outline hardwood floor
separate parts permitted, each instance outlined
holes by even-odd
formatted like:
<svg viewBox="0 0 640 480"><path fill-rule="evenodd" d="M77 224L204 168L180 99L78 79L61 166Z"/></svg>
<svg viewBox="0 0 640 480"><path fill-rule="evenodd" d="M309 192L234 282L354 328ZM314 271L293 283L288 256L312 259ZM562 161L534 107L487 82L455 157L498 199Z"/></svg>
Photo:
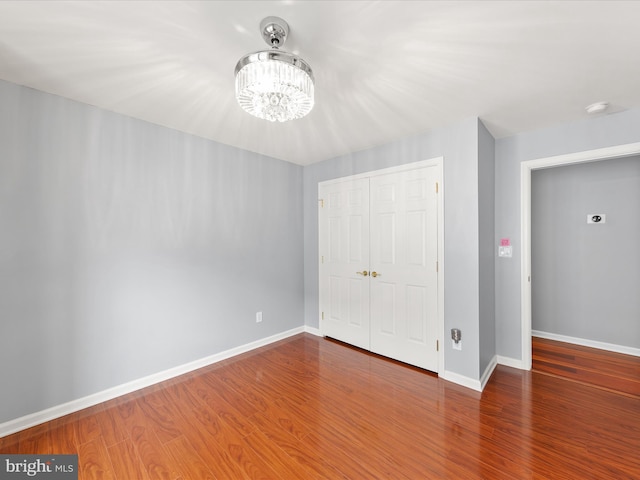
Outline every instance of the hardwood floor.
<svg viewBox="0 0 640 480"><path fill-rule="evenodd" d="M633 356L556 341L532 336L532 369L537 372L560 377L576 382L635 397L640 400L640 357Z"/></svg>
<svg viewBox="0 0 640 480"><path fill-rule="evenodd" d="M0 453L79 453L80 479L163 479L184 480L217 479L510 479L640 479L640 403L639 399L548 375L498 366L482 395L438 378L432 374L308 334L302 334L172 380L1 439Z"/></svg>

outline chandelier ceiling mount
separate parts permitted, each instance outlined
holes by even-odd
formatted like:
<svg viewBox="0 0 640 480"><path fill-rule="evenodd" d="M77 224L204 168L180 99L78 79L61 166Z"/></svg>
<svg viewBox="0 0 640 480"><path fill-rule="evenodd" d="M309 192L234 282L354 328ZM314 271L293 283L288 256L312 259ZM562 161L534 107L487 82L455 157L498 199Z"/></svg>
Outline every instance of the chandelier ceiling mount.
<svg viewBox="0 0 640 480"><path fill-rule="evenodd" d="M260 27L264 41L271 47L276 48L283 46L289 33L289 27L285 20L278 17L269 16L262 20Z"/></svg>

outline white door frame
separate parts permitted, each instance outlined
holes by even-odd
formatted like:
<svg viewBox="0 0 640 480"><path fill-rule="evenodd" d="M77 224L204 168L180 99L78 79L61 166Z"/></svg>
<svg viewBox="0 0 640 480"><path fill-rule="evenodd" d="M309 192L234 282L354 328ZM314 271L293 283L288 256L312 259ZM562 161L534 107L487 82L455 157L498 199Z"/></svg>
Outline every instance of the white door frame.
<svg viewBox="0 0 640 480"><path fill-rule="evenodd" d="M443 157L441 156L425 160L382 169L362 173L349 176L336 178L324 181L318 183L318 188L323 184L328 184L334 182L364 178L387 174L413 170L425 167L436 167L438 180L438 221L437 248L438 270L437 282L438 292L438 304L437 308L438 314L438 341L439 345L438 354L438 374L445 372L444 341L444 274L445 270L444 255L444 196ZM322 323L321 313L322 305L319 305L318 318L320 327ZM318 271L321 271L320 261L319 257Z"/></svg>
<svg viewBox="0 0 640 480"><path fill-rule="evenodd" d="M532 332L531 321L531 195L531 171L538 169L566 165L613 159L636 155L640 154L640 143L633 143L623 145L536 159L521 162L521 240L522 244L521 265L521 312L522 352L522 368L530 371L532 364L531 341Z"/></svg>

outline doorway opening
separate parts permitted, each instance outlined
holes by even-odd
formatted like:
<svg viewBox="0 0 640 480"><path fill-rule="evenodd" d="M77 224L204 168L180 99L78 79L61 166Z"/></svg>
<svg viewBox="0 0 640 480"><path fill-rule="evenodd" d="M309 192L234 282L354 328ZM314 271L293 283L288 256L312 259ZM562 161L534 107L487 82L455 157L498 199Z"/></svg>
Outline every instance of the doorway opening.
<svg viewBox="0 0 640 480"><path fill-rule="evenodd" d="M522 244L521 267L521 330L522 368L529 370L532 366L532 324L531 257L531 176L533 170L551 167L614 159L632 156L640 154L640 143L617 146L537 159L521 163L521 234Z"/></svg>

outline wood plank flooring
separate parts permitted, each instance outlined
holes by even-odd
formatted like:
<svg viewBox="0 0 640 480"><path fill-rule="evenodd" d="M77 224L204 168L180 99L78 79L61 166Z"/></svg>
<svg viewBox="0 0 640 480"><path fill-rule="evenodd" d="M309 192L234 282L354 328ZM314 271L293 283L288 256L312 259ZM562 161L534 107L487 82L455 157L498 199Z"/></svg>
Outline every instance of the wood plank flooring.
<svg viewBox="0 0 640 480"><path fill-rule="evenodd" d="M0 439L0 453L79 453L80 479L142 480L265 479L625 479L640 478L640 400L549 375L498 366L482 394L440 379L435 375L322 338L303 333L274 344L68 416Z"/></svg>
<svg viewBox="0 0 640 480"><path fill-rule="evenodd" d="M532 369L537 372L564 378L574 382L580 383L615 392L640 398L640 357L597 349L532 336Z"/></svg>

